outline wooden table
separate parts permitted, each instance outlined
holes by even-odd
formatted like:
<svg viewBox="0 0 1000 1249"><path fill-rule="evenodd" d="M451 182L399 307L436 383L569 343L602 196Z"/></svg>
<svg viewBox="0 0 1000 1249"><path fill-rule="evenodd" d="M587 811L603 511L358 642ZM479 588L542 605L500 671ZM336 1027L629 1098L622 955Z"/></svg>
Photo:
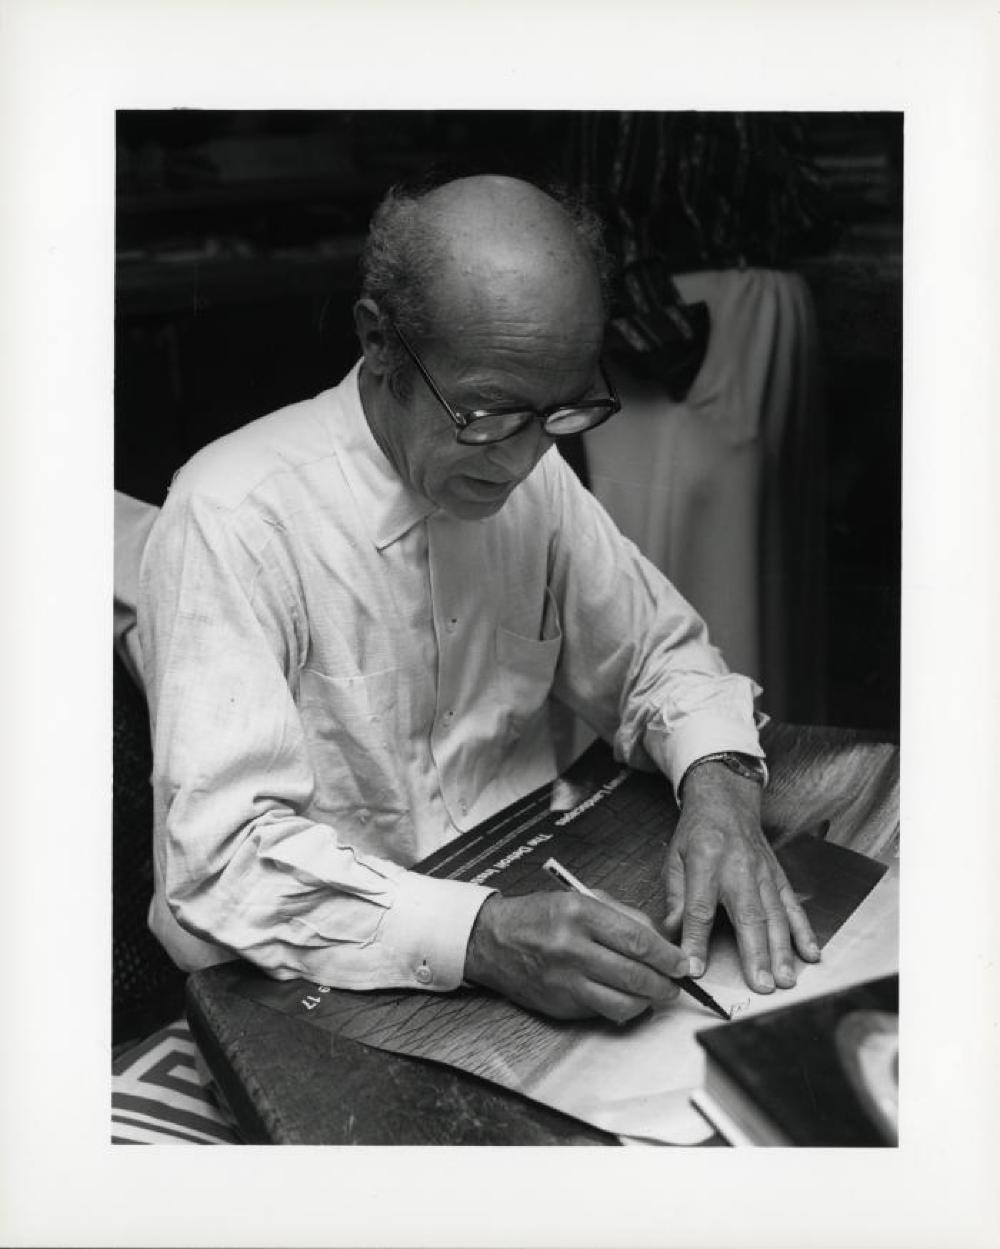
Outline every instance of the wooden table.
<svg viewBox="0 0 1000 1249"><path fill-rule="evenodd" d="M247 1141L254 1143L333 1144L563 1145L617 1143L614 1137L497 1086L443 1065L383 1052L331 1034L248 999L240 987L262 974L246 963L236 961L193 974L187 984L187 1009L192 1031ZM765 795L764 824L776 839L788 830L828 821L827 838L890 864L898 851L898 746L856 731L770 724L762 732L772 777Z"/></svg>

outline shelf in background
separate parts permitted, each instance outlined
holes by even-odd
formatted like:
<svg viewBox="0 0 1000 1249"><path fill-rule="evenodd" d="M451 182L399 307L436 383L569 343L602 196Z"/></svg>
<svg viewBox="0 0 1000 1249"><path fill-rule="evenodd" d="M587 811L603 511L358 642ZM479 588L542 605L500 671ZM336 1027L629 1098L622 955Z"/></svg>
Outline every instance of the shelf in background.
<svg viewBox="0 0 1000 1249"><path fill-rule="evenodd" d="M363 240L361 236L348 236L317 249L258 256L213 255L210 250L131 260L119 259L116 271L117 310L119 314L155 314L186 310L194 314L222 304L265 302L274 299L352 290L358 282L358 266Z"/></svg>

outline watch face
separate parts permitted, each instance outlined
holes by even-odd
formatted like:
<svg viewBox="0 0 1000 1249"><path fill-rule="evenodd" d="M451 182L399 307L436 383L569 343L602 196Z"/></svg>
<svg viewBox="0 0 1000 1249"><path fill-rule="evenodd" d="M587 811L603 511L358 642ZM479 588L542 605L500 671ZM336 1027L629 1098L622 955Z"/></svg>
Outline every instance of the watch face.
<svg viewBox="0 0 1000 1249"><path fill-rule="evenodd" d="M748 779L764 784L766 779L766 768L762 761L752 756L732 752L720 756L720 761L732 770Z"/></svg>
<svg viewBox="0 0 1000 1249"><path fill-rule="evenodd" d="M692 769L702 764L712 762L721 764L744 779L752 781L762 787L766 786L768 779L768 771L764 761L754 756L732 751L723 751L701 757L691 765Z"/></svg>

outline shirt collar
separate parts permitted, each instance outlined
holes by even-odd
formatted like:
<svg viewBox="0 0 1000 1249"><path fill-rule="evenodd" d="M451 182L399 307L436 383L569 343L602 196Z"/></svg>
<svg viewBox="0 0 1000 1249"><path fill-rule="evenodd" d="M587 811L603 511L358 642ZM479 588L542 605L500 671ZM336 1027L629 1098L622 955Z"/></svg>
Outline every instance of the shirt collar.
<svg viewBox="0 0 1000 1249"><path fill-rule="evenodd" d="M436 506L405 484L374 438L364 413L359 390L360 360L336 389L342 417L337 441L342 468L362 518L377 549L382 550L401 538L415 525L436 510Z"/></svg>

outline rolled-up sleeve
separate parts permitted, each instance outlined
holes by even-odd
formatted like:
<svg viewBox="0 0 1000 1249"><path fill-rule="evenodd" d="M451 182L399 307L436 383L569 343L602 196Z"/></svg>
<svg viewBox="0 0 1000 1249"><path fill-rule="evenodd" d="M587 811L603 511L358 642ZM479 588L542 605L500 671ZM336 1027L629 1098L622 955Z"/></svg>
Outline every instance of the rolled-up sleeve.
<svg viewBox="0 0 1000 1249"><path fill-rule="evenodd" d="M185 934L226 954L246 957L279 978L303 976L323 984L349 988L406 987L447 990L461 983L469 931L490 889L425 877L349 844L333 825L307 818L316 783L293 690L309 638L291 561L281 560L281 526L238 527L224 507L175 486L150 536L143 562L140 593L140 636L154 735L155 851L159 912L164 930L175 922L179 931L156 933L181 965L203 965L214 958L185 955Z"/></svg>
<svg viewBox="0 0 1000 1249"><path fill-rule="evenodd" d="M705 622L669 581L618 529L603 509L556 457L547 457L547 489L554 516L550 554L550 583L560 608L565 641L553 691L613 745L618 758L638 768L656 767L667 775L676 790L690 764L706 754L729 750L763 757L756 728L767 718L755 713L754 703L761 690L750 678L730 672L719 650L710 642Z"/></svg>

